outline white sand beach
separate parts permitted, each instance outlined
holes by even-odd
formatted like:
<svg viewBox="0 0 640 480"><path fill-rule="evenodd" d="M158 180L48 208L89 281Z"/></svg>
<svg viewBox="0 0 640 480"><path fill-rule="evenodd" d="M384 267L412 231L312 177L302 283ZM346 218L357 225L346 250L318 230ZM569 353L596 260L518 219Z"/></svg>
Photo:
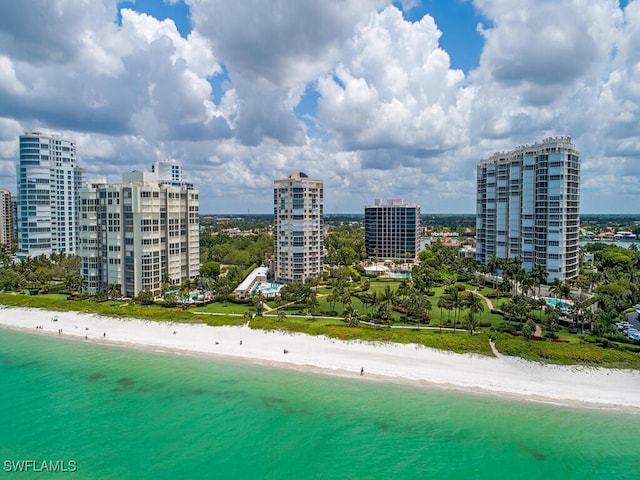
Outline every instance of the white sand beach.
<svg viewBox="0 0 640 480"><path fill-rule="evenodd" d="M89 342L126 345L135 347L230 358L260 364L352 377L361 381L373 380L444 387L536 401L588 407L622 409L640 413L640 371L548 365L502 356L492 358L477 355L449 353L412 344L408 345L336 340L323 337L253 330L247 326L221 327L153 322L134 319L119 319L74 312L54 312L34 309L2 308L0 312L0 327L21 329L44 335L61 335Z"/></svg>

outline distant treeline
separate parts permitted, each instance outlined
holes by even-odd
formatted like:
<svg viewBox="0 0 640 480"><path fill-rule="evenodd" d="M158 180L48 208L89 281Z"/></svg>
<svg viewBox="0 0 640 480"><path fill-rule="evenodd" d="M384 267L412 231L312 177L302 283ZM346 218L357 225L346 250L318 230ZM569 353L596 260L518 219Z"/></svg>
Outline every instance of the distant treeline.
<svg viewBox="0 0 640 480"><path fill-rule="evenodd" d="M635 215L629 214L581 214L580 218L582 224L591 224L603 226L608 225L614 226L625 225L640 224L640 214Z"/></svg>
<svg viewBox="0 0 640 480"><path fill-rule="evenodd" d="M434 225L454 228L466 227L475 228L476 217L475 213L455 214L446 214L424 213L421 216L421 224L425 226ZM640 224L640 213L638 214L581 214L581 223L605 226L614 226ZM246 225L246 222L265 225L273 224L273 214L209 214L200 216L201 218L224 219L220 221L215 221L211 223L221 223L227 227L233 225ZM348 223L364 223L364 213L338 214L324 214L324 220L325 224L338 225Z"/></svg>
<svg viewBox="0 0 640 480"><path fill-rule="evenodd" d="M268 225L273 223L273 214L221 214L215 215L211 214L209 215L201 215L204 225L208 223L217 226L222 226L225 228L247 226L247 224L255 226L259 225L263 226ZM476 219L475 214L437 214L427 213L421 215L421 224L424 226L442 226L454 229L462 227L475 228ZM358 214L325 214L323 218L326 225L339 225L353 223L364 223L364 213Z"/></svg>

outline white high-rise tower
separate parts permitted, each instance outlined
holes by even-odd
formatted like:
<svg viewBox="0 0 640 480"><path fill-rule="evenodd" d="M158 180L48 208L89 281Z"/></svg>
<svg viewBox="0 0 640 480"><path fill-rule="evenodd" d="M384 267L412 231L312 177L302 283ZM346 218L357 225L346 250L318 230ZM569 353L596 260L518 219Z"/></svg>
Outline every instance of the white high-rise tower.
<svg viewBox="0 0 640 480"><path fill-rule="evenodd" d="M530 271L538 264L548 272L547 282L557 278L565 282L577 278L579 271L579 233L580 167L579 154L569 137L545 138L541 143L517 147L513 151L495 153L488 159L481 161L477 168L476 259L483 264L487 264L492 256L499 258L519 258L525 271Z"/></svg>
<svg viewBox="0 0 640 480"><path fill-rule="evenodd" d="M78 246L78 191L82 182L82 171L76 163L75 142L60 135L35 132L26 132L19 137L20 154L17 172L17 197L18 257L24 257L55 253L75 254Z"/></svg>

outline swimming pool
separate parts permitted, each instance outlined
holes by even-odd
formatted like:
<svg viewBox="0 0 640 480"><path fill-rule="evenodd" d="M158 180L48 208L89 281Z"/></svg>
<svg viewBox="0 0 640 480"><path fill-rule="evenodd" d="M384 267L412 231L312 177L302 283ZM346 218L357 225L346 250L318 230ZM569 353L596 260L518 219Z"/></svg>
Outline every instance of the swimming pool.
<svg viewBox="0 0 640 480"><path fill-rule="evenodd" d="M554 298L545 297L544 299L547 304L550 305L559 307L559 308L567 310L570 309L571 305L558 299Z"/></svg>
<svg viewBox="0 0 640 480"><path fill-rule="evenodd" d="M385 277L403 279L412 278L412 274L409 272L401 273L403 272L390 272L385 275Z"/></svg>
<svg viewBox="0 0 640 480"><path fill-rule="evenodd" d="M269 294L273 295L278 294L283 284L277 283L268 283L258 282L253 290L253 295L259 291L268 296Z"/></svg>

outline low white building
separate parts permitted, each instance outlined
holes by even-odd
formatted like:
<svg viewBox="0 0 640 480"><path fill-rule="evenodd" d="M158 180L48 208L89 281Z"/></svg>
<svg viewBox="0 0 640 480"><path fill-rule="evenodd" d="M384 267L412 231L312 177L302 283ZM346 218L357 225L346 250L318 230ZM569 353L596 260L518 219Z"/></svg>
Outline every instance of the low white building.
<svg viewBox="0 0 640 480"><path fill-rule="evenodd" d="M251 296L251 293L258 283L259 282L267 282L268 271L269 273L268 267L261 266L254 269L238 286L233 293L240 298L247 298Z"/></svg>
<svg viewBox="0 0 640 480"><path fill-rule="evenodd" d="M233 292L237 296L240 298L249 298L258 293L259 291L265 298L273 298L279 295L282 284L277 282L272 283L268 280L269 274L269 268L262 266L254 269Z"/></svg>

